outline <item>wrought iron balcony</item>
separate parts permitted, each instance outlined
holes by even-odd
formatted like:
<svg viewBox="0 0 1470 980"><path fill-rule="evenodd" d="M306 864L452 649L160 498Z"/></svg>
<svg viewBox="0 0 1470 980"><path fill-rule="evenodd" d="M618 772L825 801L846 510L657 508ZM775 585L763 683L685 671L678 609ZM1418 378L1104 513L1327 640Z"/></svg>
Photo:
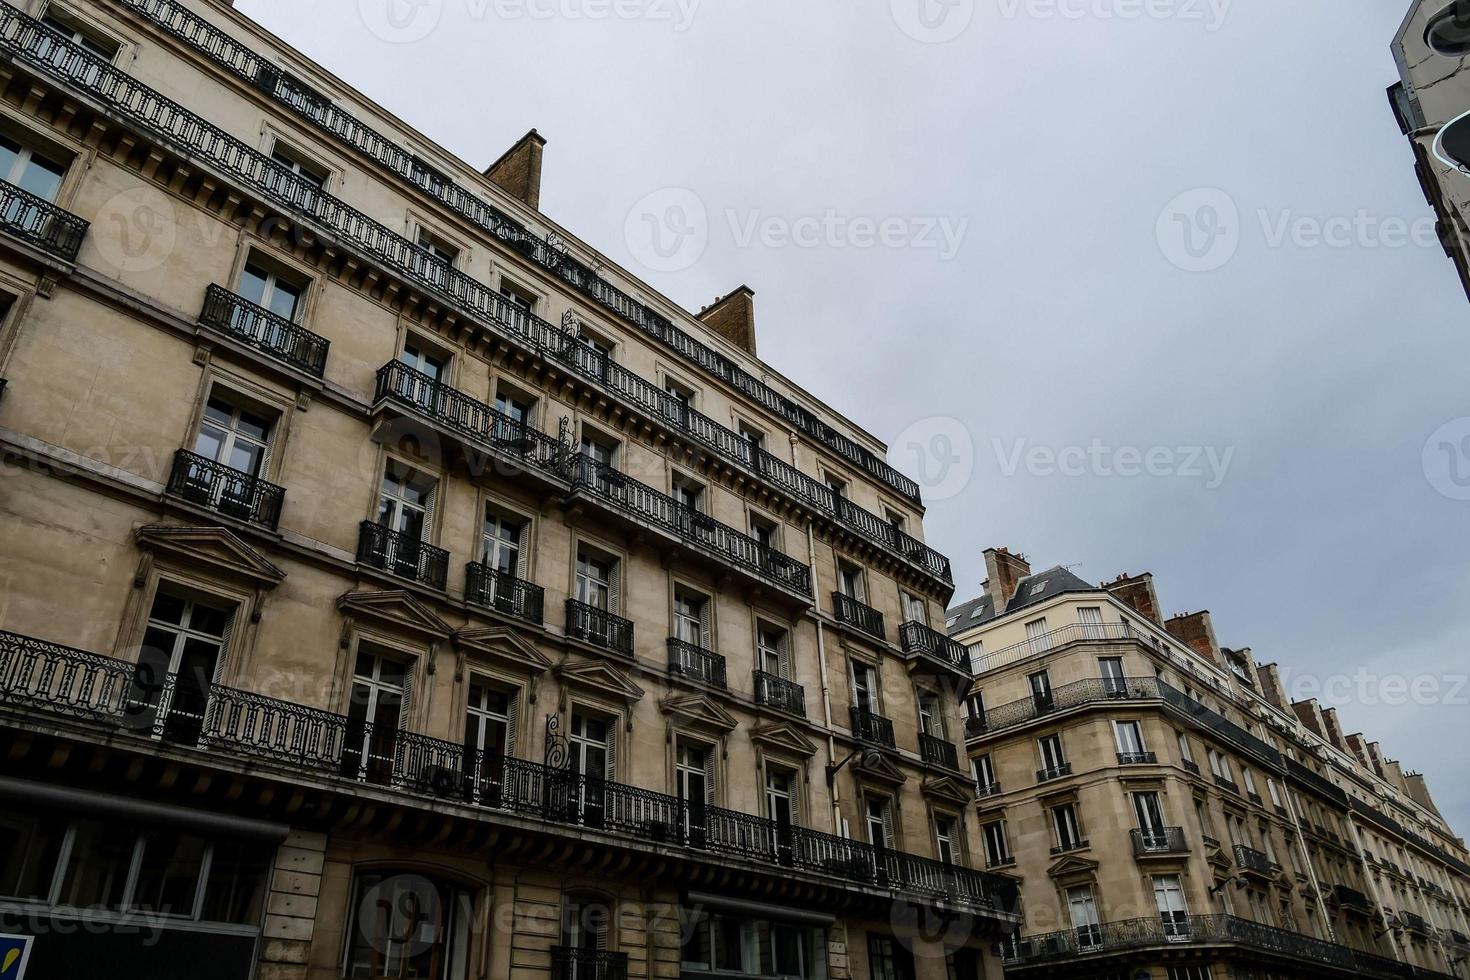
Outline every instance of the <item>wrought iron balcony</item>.
<svg viewBox="0 0 1470 980"><path fill-rule="evenodd" d="M727 687L726 660L723 656L691 643L674 638L667 639L670 671L691 680L723 689Z"/></svg>
<svg viewBox="0 0 1470 980"><path fill-rule="evenodd" d="M855 628L881 640L887 640L882 613L840 592L832 592L832 597L834 617L840 622Z"/></svg>
<svg viewBox="0 0 1470 980"><path fill-rule="evenodd" d="M1325 778L1294 759L1286 758L1284 761L1289 779L1325 798L1342 806L1349 806L1349 798L1345 792Z"/></svg>
<svg viewBox="0 0 1470 980"><path fill-rule="evenodd" d="M569 598L566 602L566 631L568 636L631 658L634 652L634 623L588 604Z"/></svg>
<svg viewBox="0 0 1470 980"><path fill-rule="evenodd" d="M1159 827L1145 830L1133 829L1130 833L1135 857L1145 857L1165 855L1174 855L1188 853L1189 847L1182 827Z"/></svg>
<svg viewBox="0 0 1470 980"><path fill-rule="evenodd" d="M1408 931L1419 935L1432 938L1436 934L1423 917L1415 913L1404 911L1399 914L1404 927Z"/></svg>
<svg viewBox="0 0 1470 980"><path fill-rule="evenodd" d="M151 755L156 740L239 758L268 760L340 785L347 792L362 782L426 801L445 800L494 812L529 815L546 824L582 828L635 841L747 861L772 869L790 869L864 887L886 887L911 899L949 904L986 915L1015 917L1019 896L1014 881L940 861L647 790L561 768L466 748L463 744L364 723L333 712L173 675L155 676L138 664L84 652L12 633L0 632L0 704L12 709L64 715L100 724L97 732L117 750L128 733L139 735L138 749Z"/></svg>
<svg viewBox="0 0 1470 980"><path fill-rule="evenodd" d="M1198 776L1202 773L1199 766L1195 761L1184 759L1186 760L1181 760L1181 764L1184 769L1194 775Z"/></svg>
<svg viewBox="0 0 1470 980"><path fill-rule="evenodd" d="M982 673L1012 665L1075 643L1100 643L1145 642L1149 636L1126 623L1106 624L1071 624L1019 642L984 655L976 666L976 673Z"/></svg>
<svg viewBox="0 0 1470 980"><path fill-rule="evenodd" d="M1246 794L1248 800L1252 803L1258 806L1264 806L1264 802L1259 793L1248 791Z"/></svg>
<svg viewBox="0 0 1470 980"><path fill-rule="evenodd" d="M945 738L920 731L918 739L921 757L925 763L943 766L953 771L959 771L958 753L955 745Z"/></svg>
<svg viewBox="0 0 1470 980"><path fill-rule="evenodd" d="M1371 914L1374 907L1372 902L1365 893L1345 885L1337 884L1333 888L1327 900L1337 904L1343 908L1355 911L1364 914Z"/></svg>
<svg viewBox="0 0 1470 980"><path fill-rule="evenodd" d="M1091 678L1050 689L1045 697L1031 696L986 710L981 724L977 724L969 733L972 737L991 734L1024 724L1046 715L1087 705L1127 700L1156 700L1161 696L1159 681L1151 678Z"/></svg>
<svg viewBox="0 0 1470 980"><path fill-rule="evenodd" d="M319 378L323 376L330 343L326 339L269 310L255 304L217 285L210 284L198 322L228 335L240 342L290 366Z"/></svg>
<svg viewBox="0 0 1470 980"><path fill-rule="evenodd" d="M1057 856L1090 848L1090 841L1086 839L1077 839L1073 840L1065 841L1058 845L1052 847L1050 850L1050 856Z"/></svg>
<svg viewBox="0 0 1470 980"><path fill-rule="evenodd" d="M1120 766L1131 765L1150 765L1157 764L1157 754L1152 752L1132 752L1128 753L1118 752L1117 761Z"/></svg>
<svg viewBox="0 0 1470 980"><path fill-rule="evenodd" d="M1005 966L1008 973L1036 966L1066 962L1080 956L1094 957L1152 949L1170 949L1183 945L1207 947L1226 945L1279 958L1296 959L1315 973L1325 967L1337 968L1344 974L1392 980L1448 980L1448 975L1370 954L1310 936L1232 916L1175 914L1104 923L1090 928L1096 931L1080 944L1075 929L1011 940L1005 947Z"/></svg>
<svg viewBox="0 0 1470 980"><path fill-rule="evenodd" d="M977 798L982 799L1000 795L1003 791L1001 785L996 781L991 783L977 786Z"/></svg>
<svg viewBox="0 0 1470 980"><path fill-rule="evenodd" d="M1233 848L1235 862L1243 871L1263 876L1273 876L1277 868L1266 854L1253 848L1236 843Z"/></svg>
<svg viewBox="0 0 1470 980"><path fill-rule="evenodd" d="M1240 795L1240 788L1234 781L1227 777L1215 773L1213 780L1216 786L1238 796Z"/></svg>
<svg viewBox="0 0 1470 980"><path fill-rule="evenodd" d="M0 230L67 262L74 262L90 223L9 182L0 181Z"/></svg>
<svg viewBox="0 0 1470 980"><path fill-rule="evenodd" d="M889 748L896 747L893 724L891 720L870 710L852 706L850 713L852 731L855 737L861 741Z"/></svg>
<svg viewBox="0 0 1470 980"><path fill-rule="evenodd" d="M1073 771L1072 767L1070 763L1064 763L1057 766L1043 768L1036 771L1036 779L1038 783L1043 783L1066 777L1071 775Z"/></svg>
<svg viewBox="0 0 1470 980"><path fill-rule="evenodd" d="M801 685L777 675L758 670L754 674L755 701L761 705L774 708L801 717L806 717L804 689Z"/></svg>
<svg viewBox="0 0 1470 980"><path fill-rule="evenodd" d="M988 732L988 722L987 713L983 712L968 715L965 720L965 732L967 740L976 738Z"/></svg>
<svg viewBox="0 0 1470 980"><path fill-rule="evenodd" d="M900 629L900 637L903 650L906 654L921 657L965 679L972 678L968 649L962 644L922 623L910 621L903 624Z"/></svg>
<svg viewBox="0 0 1470 980"><path fill-rule="evenodd" d="M364 521L360 526L357 560L359 564L378 569L400 577L415 581L441 591L446 588L449 552L409 535L395 531L371 521Z"/></svg>
<svg viewBox="0 0 1470 980"><path fill-rule="evenodd" d="M544 622L544 590L540 587L478 562L471 562L466 565L465 598L467 602L486 608L538 625Z"/></svg>
<svg viewBox="0 0 1470 980"><path fill-rule="evenodd" d="M168 494L227 516L272 530L278 526L285 492L283 488L189 451L181 449L176 451L166 490Z"/></svg>
<svg viewBox="0 0 1470 980"><path fill-rule="evenodd" d="M627 980L628 953L563 946L554 946L551 951L552 961L551 980Z"/></svg>

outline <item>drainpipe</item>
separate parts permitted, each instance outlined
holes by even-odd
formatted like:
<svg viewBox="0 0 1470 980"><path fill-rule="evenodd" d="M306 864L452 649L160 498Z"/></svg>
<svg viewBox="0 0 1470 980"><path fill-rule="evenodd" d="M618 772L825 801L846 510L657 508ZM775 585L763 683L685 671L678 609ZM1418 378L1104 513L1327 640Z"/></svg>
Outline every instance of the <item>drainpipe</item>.
<svg viewBox="0 0 1470 980"><path fill-rule="evenodd" d="M1382 910L1386 907L1381 899L1378 887L1371 872L1365 870L1362 876L1369 893L1378 909L1379 914L1375 921L1385 930L1384 934L1388 939L1395 958L1407 963L1411 962L1403 953L1395 936L1392 925L1385 923L1382 917ZM1365 850L1360 831L1351 809L1349 809L1346 820L1360 861Z"/></svg>
<svg viewBox="0 0 1470 980"><path fill-rule="evenodd" d="M835 764L836 750L835 740L832 734L832 711L827 660L825 650L825 633L822 620L815 618L819 664L822 708L827 742L828 764ZM813 585L814 599L817 589L815 540L812 524L808 522L807 532L809 569ZM830 787L834 834L841 837L841 823L838 788L835 779Z"/></svg>
<svg viewBox="0 0 1470 980"><path fill-rule="evenodd" d="M1327 904L1301 828L1295 806L1296 791L1291 788L1283 770L1282 775L1282 792L1293 794L1286 798L1286 808L1296 839L1296 844L1301 861L1306 868L1313 891L1316 896L1320 918L1331 942L1337 943L1337 937L1330 918L1327 913Z"/></svg>

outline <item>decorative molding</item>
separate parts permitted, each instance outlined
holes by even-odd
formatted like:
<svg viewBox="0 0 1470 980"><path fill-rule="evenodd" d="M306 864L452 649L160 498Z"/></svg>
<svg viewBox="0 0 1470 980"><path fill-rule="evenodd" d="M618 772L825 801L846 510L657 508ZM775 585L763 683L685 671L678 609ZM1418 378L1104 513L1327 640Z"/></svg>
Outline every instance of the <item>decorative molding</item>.
<svg viewBox="0 0 1470 980"><path fill-rule="evenodd" d="M706 694L698 694L686 696L673 696L663 699L659 705L661 711L675 723L682 725L697 725L721 730L726 732L731 731L738 726L738 720Z"/></svg>
<svg viewBox="0 0 1470 980"><path fill-rule="evenodd" d="M879 753L877 763L870 766L865 764L856 770L861 776L896 785L901 785L907 782L908 776L892 762L886 754Z"/></svg>
<svg viewBox="0 0 1470 980"><path fill-rule="evenodd" d="M529 671L534 677L552 669L552 661L533 644L514 631L503 627L492 627L481 629L462 629L453 633L451 638L457 653L455 681L463 680L467 662L472 659L486 659L495 660L518 671Z"/></svg>
<svg viewBox="0 0 1470 980"><path fill-rule="evenodd" d="M564 663L552 669L553 673L564 686L581 687L611 695L630 704L643 699L645 691L633 682L622 672L601 661L585 661L576 663Z"/></svg>
<svg viewBox="0 0 1470 980"><path fill-rule="evenodd" d="M1069 855L1061 858L1048 869L1048 876L1059 881L1066 879L1073 881L1095 879L1100 866L1099 862L1074 855Z"/></svg>
<svg viewBox="0 0 1470 980"><path fill-rule="evenodd" d="M337 608L352 618L366 617L438 640L448 639L454 630L435 614L430 607L407 591L393 590L389 591L344 593L336 602Z"/></svg>
<svg viewBox="0 0 1470 980"><path fill-rule="evenodd" d="M939 776L927 779L921 785L921 792L931 798L948 802L964 807L972 803L975 797L973 789L968 782L949 776Z"/></svg>
<svg viewBox="0 0 1470 980"><path fill-rule="evenodd" d="M137 529L135 536L139 548L157 554L161 552L188 564L254 581L264 588L273 588L286 577L286 573L252 548L233 532L221 527L146 525Z"/></svg>
<svg viewBox="0 0 1470 980"><path fill-rule="evenodd" d="M772 749L809 758L816 754L818 746L809 739L795 726L783 722L779 722L752 729L749 736L751 741L768 749Z"/></svg>

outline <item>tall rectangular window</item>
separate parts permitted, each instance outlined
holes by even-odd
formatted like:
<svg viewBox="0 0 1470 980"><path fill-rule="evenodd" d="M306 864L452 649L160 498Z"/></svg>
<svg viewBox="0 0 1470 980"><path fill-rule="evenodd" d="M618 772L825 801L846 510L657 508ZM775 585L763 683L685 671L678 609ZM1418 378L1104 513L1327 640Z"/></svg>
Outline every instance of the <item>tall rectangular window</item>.
<svg viewBox="0 0 1470 980"><path fill-rule="evenodd" d="M993 868L1007 866L1012 863L1004 822L998 821L983 825L982 836L984 840L986 849L987 867Z"/></svg>

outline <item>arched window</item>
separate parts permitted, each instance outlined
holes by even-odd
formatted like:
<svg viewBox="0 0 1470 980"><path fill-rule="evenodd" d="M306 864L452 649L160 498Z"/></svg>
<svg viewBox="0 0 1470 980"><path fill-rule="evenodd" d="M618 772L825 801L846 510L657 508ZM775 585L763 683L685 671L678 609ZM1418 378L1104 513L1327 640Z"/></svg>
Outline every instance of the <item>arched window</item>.
<svg viewBox="0 0 1470 980"><path fill-rule="evenodd" d="M353 886L343 975L364 980L467 980L472 896L466 889L408 870L376 869L357 873Z"/></svg>

